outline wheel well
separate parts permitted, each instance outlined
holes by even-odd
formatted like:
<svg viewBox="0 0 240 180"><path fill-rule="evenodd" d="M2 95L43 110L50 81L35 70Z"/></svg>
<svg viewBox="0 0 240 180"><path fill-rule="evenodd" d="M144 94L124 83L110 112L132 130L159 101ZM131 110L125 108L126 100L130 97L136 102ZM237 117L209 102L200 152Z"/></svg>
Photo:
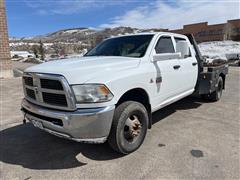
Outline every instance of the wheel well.
<svg viewBox="0 0 240 180"><path fill-rule="evenodd" d="M225 79L226 75L222 73L218 76L222 77L223 81L223 89L225 89Z"/></svg>
<svg viewBox="0 0 240 180"><path fill-rule="evenodd" d="M134 88L136 89L132 89L123 94L119 100L117 104L117 106L126 101L135 101L140 103L143 104L148 112L149 122L149 128L151 128L152 124L152 118L151 107L148 94L147 93L144 89L138 88Z"/></svg>

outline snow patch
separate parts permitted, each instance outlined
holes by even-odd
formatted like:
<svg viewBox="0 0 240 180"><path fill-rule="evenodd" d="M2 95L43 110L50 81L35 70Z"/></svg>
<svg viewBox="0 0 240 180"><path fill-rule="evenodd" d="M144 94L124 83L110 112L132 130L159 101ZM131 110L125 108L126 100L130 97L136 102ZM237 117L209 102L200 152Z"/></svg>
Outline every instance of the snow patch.
<svg viewBox="0 0 240 180"><path fill-rule="evenodd" d="M27 51L12 51L10 52L11 56L11 57L16 56L14 55L20 56L24 58L26 58L30 56L34 57L32 56L35 56Z"/></svg>
<svg viewBox="0 0 240 180"><path fill-rule="evenodd" d="M201 52L203 56L206 56L211 59L218 59L229 60L238 58L240 55L240 42L232 41L214 41L210 42L204 42L199 44L199 47Z"/></svg>

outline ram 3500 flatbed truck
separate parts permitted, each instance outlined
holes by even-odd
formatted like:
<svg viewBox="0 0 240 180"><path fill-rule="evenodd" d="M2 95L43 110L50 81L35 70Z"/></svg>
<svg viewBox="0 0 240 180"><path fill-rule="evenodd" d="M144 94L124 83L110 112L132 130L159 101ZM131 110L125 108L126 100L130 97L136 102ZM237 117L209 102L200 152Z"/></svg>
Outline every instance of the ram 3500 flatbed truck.
<svg viewBox="0 0 240 180"><path fill-rule="evenodd" d="M81 58L60 60L45 63L31 67L25 70L23 77L23 85L25 97L22 102L22 110L24 114L25 120L29 120L35 126L57 136L81 142L96 143L102 143L107 141L113 149L121 153L126 154L130 153L139 148L145 137L148 128L151 128L152 122L151 114L156 111L168 105L194 93L202 96L203 98L215 101L219 100L225 87L225 81L228 68L226 64L211 66L204 64L204 60L192 35L183 35L165 32L157 33L146 33L131 35L127 35L106 39Z"/></svg>

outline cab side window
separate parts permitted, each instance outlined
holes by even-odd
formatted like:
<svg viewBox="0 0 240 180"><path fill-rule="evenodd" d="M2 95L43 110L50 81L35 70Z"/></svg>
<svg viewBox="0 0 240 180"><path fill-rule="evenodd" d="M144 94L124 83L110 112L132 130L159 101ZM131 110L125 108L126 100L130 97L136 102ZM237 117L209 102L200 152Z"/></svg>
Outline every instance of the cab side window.
<svg viewBox="0 0 240 180"><path fill-rule="evenodd" d="M186 39L178 37L174 37L176 43L179 41L186 41ZM191 52L189 47L189 55L188 55L183 58L191 57Z"/></svg>
<svg viewBox="0 0 240 180"><path fill-rule="evenodd" d="M155 45L155 50L157 54L164 53L173 53L175 52L173 44L171 37L167 36L162 36L164 37L160 37L160 39L158 41L156 47Z"/></svg>

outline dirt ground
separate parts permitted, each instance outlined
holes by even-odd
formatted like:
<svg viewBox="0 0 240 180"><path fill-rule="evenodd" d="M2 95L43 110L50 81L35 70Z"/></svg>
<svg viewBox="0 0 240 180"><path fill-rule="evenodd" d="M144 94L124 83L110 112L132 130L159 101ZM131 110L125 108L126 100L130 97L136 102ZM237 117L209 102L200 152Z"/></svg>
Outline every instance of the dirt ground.
<svg viewBox="0 0 240 180"><path fill-rule="evenodd" d="M215 103L204 102L201 99L189 97L156 112L153 116L154 124L151 130L149 130L146 138L140 149L130 155L124 156L118 154L111 150L106 143L101 145L95 145L83 144L62 139L46 133L34 127L28 123L25 125L22 124L23 117L20 111L20 106L23 95L21 82L21 78L5 79L0 79L0 110L1 115L0 138L0 179L227 179L240 179L240 115L240 67L230 67L230 71L226 81L226 89L221 100Z"/></svg>

